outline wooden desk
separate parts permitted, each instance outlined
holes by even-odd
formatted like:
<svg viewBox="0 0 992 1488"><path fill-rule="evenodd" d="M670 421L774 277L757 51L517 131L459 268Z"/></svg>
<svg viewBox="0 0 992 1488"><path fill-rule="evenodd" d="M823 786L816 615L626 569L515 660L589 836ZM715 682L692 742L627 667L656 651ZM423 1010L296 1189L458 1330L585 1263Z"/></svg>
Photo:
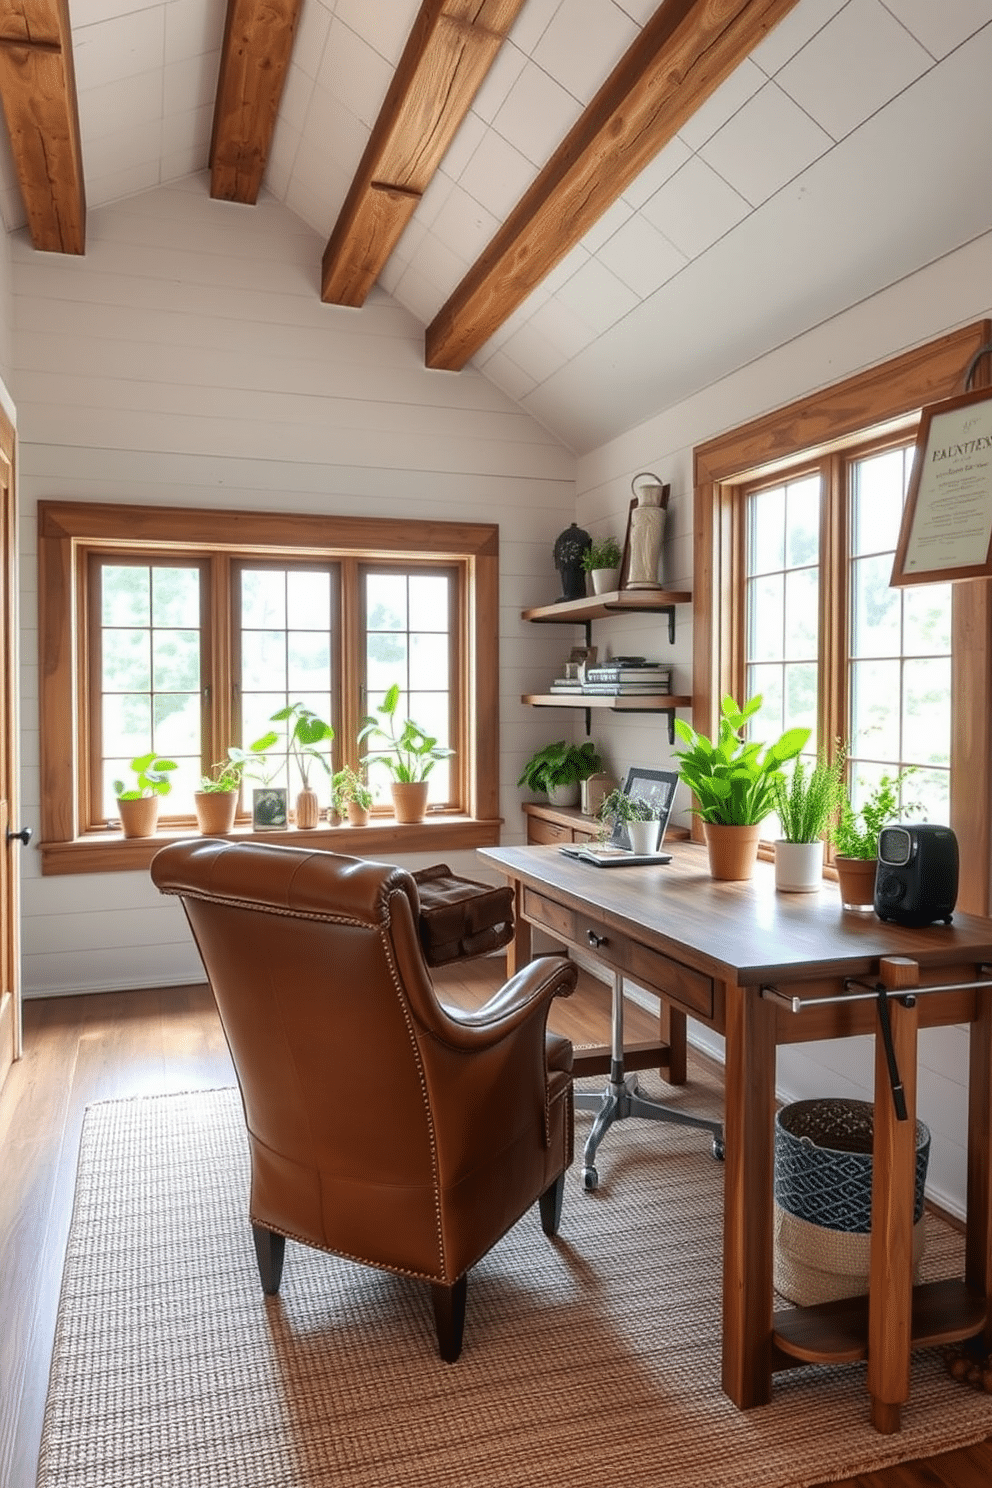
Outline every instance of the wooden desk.
<svg viewBox="0 0 992 1488"><path fill-rule="evenodd" d="M725 1036L725 1182L722 1385L741 1409L768 1402L774 1373L809 1362L867 1360L872 1423L882 1432L899 1430L901 1402L908 1398L911 1347L981 1335L992 1343L989 1302L992 1285L991 1155L992 1151L992 990L957 986L981 980L992 959L992 920L957 914L952 925L912 930L881 923L875 916L843 911L834 885L815 895L776 894L771 865L759 863L753 881L734 885L710 879L704 848L676 842L669 866L603 870L571 861L548 845L483 849L480 856L516 888L517 934L507 957L510 972L530 960L532 924L585 951ZM773 1179L776 1045L877 1032L877 999L845 984L850 978L874 987L918 987L921 995L887 1002L908 1117L896 1120L882 1038L876 1038L875 1151L870 1289L868 1298L773 1313ZM967 1261L963 1280L912 1287L911 1253L915 1152L917 1028L947 1024L970 1024ZM814 1003L794 1013L791 999Z"/></svg>

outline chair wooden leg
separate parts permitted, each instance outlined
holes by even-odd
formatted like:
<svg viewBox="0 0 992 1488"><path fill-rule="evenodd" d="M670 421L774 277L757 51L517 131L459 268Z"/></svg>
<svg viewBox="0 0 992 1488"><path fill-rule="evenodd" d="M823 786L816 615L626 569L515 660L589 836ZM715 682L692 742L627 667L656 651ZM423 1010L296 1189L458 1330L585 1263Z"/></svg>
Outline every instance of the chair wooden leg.
<svg viewBox="0 0 992 1488"><path fill-rule="evenodd" d="M451 1286L432 1282L432 1294L437 1336L440 1356L447 1363L455 1363L461 1353L467 1294L467 1272Z"/></svg>
<svg viewBox="0 0 992 1488"><path fill-rule="evenodd" d="M551 1238L558 1234L562 1209L566 1173L562 1172L552 1185L539 1197L539 1204L541 1221L543 1232Z"/></svg>
<svg viewBox="0 0 992 1488"><path fill-rule="evenodd" d="M258 1267L263 1290L266 1295L274 1295L278 1292L281 1280L285 1249L285 1237L253 1223L252 1230Z"/></svg>

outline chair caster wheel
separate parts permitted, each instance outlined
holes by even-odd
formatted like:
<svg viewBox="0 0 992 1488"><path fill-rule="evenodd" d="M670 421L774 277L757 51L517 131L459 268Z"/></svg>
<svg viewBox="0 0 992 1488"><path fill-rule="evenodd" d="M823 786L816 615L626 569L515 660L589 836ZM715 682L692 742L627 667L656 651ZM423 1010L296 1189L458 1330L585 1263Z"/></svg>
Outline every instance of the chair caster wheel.
<svg viewBox="0 0 992 1488"><path fill-rule="evenodd" d="M715 1160L719 1161L723 1161L725 1157L725 1145L722 1137L714 1137L712 1144L712 1154Z"/></svg>
<svg viewBox="0 0 992 1488"><path fill-rule="evenodd" d="M590 1192L595 1191L598 1186L598 1173L595 1167L584 1167L582 1172L583 1191Z"/></svg>

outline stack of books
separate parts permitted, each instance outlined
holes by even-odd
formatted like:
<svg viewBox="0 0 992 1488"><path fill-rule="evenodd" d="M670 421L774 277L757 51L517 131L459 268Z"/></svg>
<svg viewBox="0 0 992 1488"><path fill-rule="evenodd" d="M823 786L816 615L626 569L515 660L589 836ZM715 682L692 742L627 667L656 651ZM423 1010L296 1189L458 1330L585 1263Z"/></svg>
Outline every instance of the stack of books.
<svg viewBox="0 0 992 1488"><path fill-rule="evenodd" d="M650 695L671 693L672 667L646 661L636 663L613 661L606 662L589 664L580 669L578 678L555 678L550 685L552 693L607 695Z"/></svg>
<svg viewBox="0 0 992 1488"><path fill-rule="evenodd" d="M646 661L636 664L608 661L586 666L582 675L582 691L586 693L619 695L658 694L669 694L671 690L672 667Z"/></svg>

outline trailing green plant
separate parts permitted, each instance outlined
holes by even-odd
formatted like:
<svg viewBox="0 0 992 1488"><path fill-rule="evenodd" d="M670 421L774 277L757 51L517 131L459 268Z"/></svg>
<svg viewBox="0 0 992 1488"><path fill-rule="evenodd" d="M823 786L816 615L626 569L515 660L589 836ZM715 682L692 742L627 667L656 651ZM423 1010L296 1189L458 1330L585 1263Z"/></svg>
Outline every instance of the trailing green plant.
<svg viewBox="0 0 992 1488"><path fill-rule="evenodd" d="M719 735L715 741L693 730L684 720L675 718L675 730L688 748L673 753L680 762L680 773L699 803L693 809L706 823L730 825L755 825L775 810L775 782L783 777L782 765L799 754L809 738L809 728L790 728L775 742L768 745L744 739L742 731L749 720L758 712L763 700L761 694L739 706L729 694L722 699Z"/></svg>
<svg viewBox="0 0 992 1488"><path fill-rule="evenodd" d="M602 769L602 760L591 740L578 746L561 740L547 745L533 755L526 763L517 784L539 793L549 793L550 788L578 784Z"/></svg>
<svg viewBox="0 0 992 1488"><path fill-rule="evenodd" d="M878 836L881 829L903 816L913 815L920 809L919 802L901 800L903 786L908 778L916 773L916 767L911 766L898 771L895 775L883 774L859 809L854 810L848 791L844 791L839 819L828 835L838 856L867 860L877 857Z"/></svg>
<svg viewBox="0 0 992 1488"><path fill-rule="evenodd" d="M628 795L622 789L616 788L606 796L599 811L600 821L615 823L619 822L628 823L635 821L648 821L657 819L657 809L641 797Z"/></svg>
<svg viewBox="0 0 992 1488"><path fill-rule="evenodd" d="M595 569L611 569L620 567L622 559L622 551L616 538L611 536L599 542L594 542L583 554L581 561L582 567L587 573Z"/></svg>
<svg viewBox="0 0 992 1488"><path fill-rule="evenodd" d="M365 782L348 765L332 775L332 802L335 812L340 816L345 815L348 804L353 803L365 810L369 810L374 802L372 792Z"/></svg>
<svg viewBox="0 0 992 1488"><path fill-rule="evenodd" d="M431 735L411 718L400 721L395 718L402 689L395 682L387 691L376 713L362 718L357 739L359 744L379 743L380 747L361 756L360 763L366 767L379 761L389 770L394 780L400 783L417 783L427 779L439 760L453 756L456 751L439 743L437 737Z"/></svg>
<svg viewBox="0 0 992 1488"><path fill-rule="evenodd" d="M290 757L295 760L304 790L310 790L310 771L314 762L319 763L329 776L333 771L328 755L317 747L322 743L334 740L334 728L301 702L293 702L271 715L271 722L284 722L287 726L287 746ZM269 749L277 740L279 735L270 735L258 743Z"/></svg>
<svg viewBox="0 0 992 1488"><path fill-rule="evenodd" d="M137 777L137 787L127 788L123 780L117 778L113 782L113 789L118 800L130 800L167 795L171 790L170 772L178 768L178 762L159 756L154 750L131 760L130 767Z"/></svg>
<svg viewBox="0 0 992 1488"><path fill-rule="evenodd" d="M822 750L813 765L808 767L804 759L796 759L790 779L780 778L774 784L775 808L780 821L783 840L790 843L813 843L820 839L833 824L844 798L844 776L846 757L841 749L830 762Z"/></svg>

